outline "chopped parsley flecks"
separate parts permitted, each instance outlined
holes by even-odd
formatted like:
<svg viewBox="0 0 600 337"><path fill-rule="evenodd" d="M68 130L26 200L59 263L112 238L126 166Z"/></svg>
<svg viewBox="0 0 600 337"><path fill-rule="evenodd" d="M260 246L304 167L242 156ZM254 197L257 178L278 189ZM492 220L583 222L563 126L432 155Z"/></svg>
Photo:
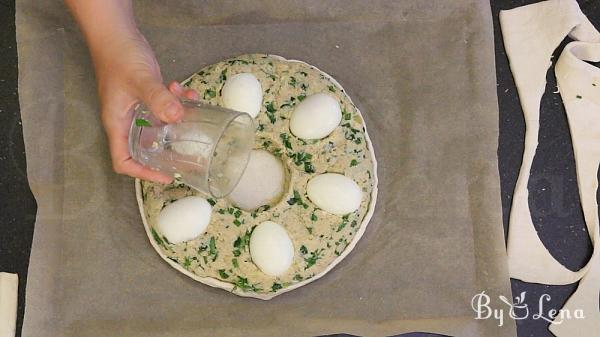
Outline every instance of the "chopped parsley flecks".
<svg viewBox="0 0 600 337"><path fill-rule="evenodd" d="M248 290L255 291L260 291L261 289L249 283L248 279L237 275L237 279L234 283L235 287L239 288L245 291L250 291Z"/></svg>
<svg viewBox="0 0 600 337"><path fill-rule="evenodd" d="M304 255L308 253L308 249L305 247L307 246L301 245L300 249L298 250Z"/></svg>
<svg viewBox="0 0 600 337"><path fill-rule="evenodd" d="M350 163L350 167L352 167L357 166L359 162L355 159L352 159Z"/></svg>
<svg viewBox="0 0 600 337"><path fill-rule="evenodd" d="M292 145L290 141L289 136L287 133L281 133L280 135L281 141L282 139L283 144L286 148L291 150L292 149Z"/></svg>
<svg viewBox="0 0 600 337"><path fill-rule="evenodd" d="M151 232L154 239L158 245L160 245L165 246L164 242L155 230L154 228L151 228Z"/></svg>
<svg viewBox="0 0 600 337"><path fill-rule="evenodd" d="M227 80L227 68L223 70L220 74L219 78L219 82L221 82L221 83Z"/></svg>
<svg viewBox="0 0 600 337"><path fill-rule="evenodd" d="M300 87L301 87L301 89L306 91L308 88L308 84L302 83Z"/></svg>
<svg viewBox="0 0 600 337"><path fill-rule="evenodd" d="M183 266L184 268L189 269L191 265L191 261L193 261L187 256L185 256Z"/></svg>
<svg viewBox="0 0 600 337"><path fill-rule="evenodd" d="M237 258L233 258L232 261L232 263L233 267L238 268L239 268L239 266Z"/></svg>
<svg viewBox="0 0 600 337"><path fill-rule="evenodd" d="M295 87L296 87L297 82L296 78L292 76L291 78L290 76L289 84L290 86Z"/></svg>
<svg viewBox="0 0 600 337"><path fill-rule="evenodd" d="M315 213L314 211L312 214L311 212L310 220L313 221L313 222L318 220L318 218L316 214Z"/></svg>
<svg viewBox="0 0 600 337"><path fill-rule="evenodd" d="M300 151L301 152L294 153L291 157L294 162L297 166L303 166L306 173L314 173L315 171L314 167L310 160L312 159L312 155L311 154Z"/></svg>
<svg viewBox="0 0 600 337"><path fill-rule="evenodd" d="M242 225L243 221L241 221L238 219L234 219L233 224L238 227Z"/></svg>
<svg viewBox="0 0 600 337"><path fill-rule="evenodd" d="M214 89L210 88L208 89L206 89L203 96L204 99L210 99L216 97L216 91Z"/></svg>
<svg viewBox="0 0 600 337"><path fill-rule="evenodd" d="M269 140L265 140L264 142L263 140L262 146L264 150L265 148L265 150L269 148L272 144L273 143Z"/></svg>
<svg viewBox="0 0 600 337"><path fill-rule="evenodd" d="M217 203L216 202L214 199L210 198L207 198L209 199L206 199L212 207L213 206Z"/></svg>
<svg viewBox="0 0 600 337"><path fill-rule="evenodd" d="M344 108L343 112L342 110L343 115L343 119L346 120L351 120L351 119L352 116L350 112L346 112L348 111Z"/></svg>
<svg viewBox="0 0 600 337"><path fill-rule="evenodd" d="M271 291L273 292L277 292L276 291L281 289L284 287L281 284L277 283L273 283L272 288L271 286Z"/></svg>
<svg viewBox="0 0 600 337"><path fill-rule="evenodd" d="M257 131L263 131L265 126L263 124L259 123L257 127Z"/></svg>
<svg viewBox="0 0 600 337"><path fill-rule="evenodd" d="M276 120L275 114L276 110L273 105L273 102L269 102L269 103L265 105L267 115L271 123L273 124L277 121Z"/></svg>
<svg viewBox="0 0 600 337"><path fill-rule="evenodd" d="M304 94L302 94L297 97L297 98L300 102L303 101L306 97L306 95Z"/></svg>
<svg viewBox="0 0 600 337"><path fill-rule="evenodd" d="M360 130L354 128L348 123L346 123L342 125L344 128L344 133L345 139L352 141L357 144L361 144L362 140L359 134Z"/></svg>
<svg viewBox="0 0 600 337"><path fill-rule="evenodd" d="M246 60L238 59L235 59L227 61L229 65L234 65L235 63L239 63L244 65L248 65L250 62Z"/></svg>
<svg viewBox="0 0 600 337"><path fill-rule="evenodd" d="M349 219L349 214L347 214L342 217L342 221L338 226L336 230L336 232L340 232L341 230L345 228L348 223Z"/></svg>
<svg viewBox="0 0 600 337"><path fill-rule="evenodd" d="M135 125L139 127L150 127L153 125L148 121L144 119L138 118L135 121Z"/></svg>
<svg viewBox="0 0 600 337"><path fill-rule="evenodd" d="M322 257L320 256L323 250L324 249L316 249L315 251L311 252L309 256L304 258L305 264L306 262L305 270L311 267L316 264L316 262Z"/></svg>
<svg viewBox="0 0 600 337"><path fill-rule="evenodd" d="M274 155L279 158L281 158L282 154L282 150L278 148L276 149L271 153Z"/></svg>
<svg viewBox="0 0 600 337"><path fill-rule="evenodd" d="M296 281L302 281L303 279L303 277L299 274L294 274L296 275L292 278Z"/></svg>
<svg viewBox="0 0 600 337"><path fill-rule="evenodd" d="M216 246L216 240L214 236L213 235L210 239L209 244L209 255L212 256L212 261L214 262L216 259L218 255L218 252Z"/></svg>
<svg viewBox="0 0 600 337"><path fill-rule="evenodd" d="M225 269L219 269L218 272L220 277L224 279L230 278L229 277L229 276L225 271Z"/></svg>
<svg viewBox="0 0 600 337"><path fill-rule="evenodd" d="M336 92L336 90L334 86L333 85L329 85L328 87L329 91L334 92Z"/></svg>
<svg viewBox="0 0 600 337"><path fill-rule="evenodd" d="M296 190L294 190L293 195L294 196L287 201L287 202L290 206L291 205L297 204L302 206L306 209L310 206L304 202L301 197L298 191Z"/></svg>

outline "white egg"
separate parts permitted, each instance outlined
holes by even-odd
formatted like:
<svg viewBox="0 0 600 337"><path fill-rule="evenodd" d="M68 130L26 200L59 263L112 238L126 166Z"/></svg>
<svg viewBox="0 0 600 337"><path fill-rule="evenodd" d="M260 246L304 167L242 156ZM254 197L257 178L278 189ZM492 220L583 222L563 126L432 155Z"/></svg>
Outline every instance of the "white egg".
<svg viewBox="0 0 600 337"><path fill-rule="evenodd" d="M307 194L309 199L318 207L330 213L338 215L344 215L352 212L358 209L362 200L362 192L358 184L351 179L341 174L333 173L325 173L312 178L307 185Z"/></svg>
<svg viewBox="0 0 600 337"><path fill-rule="evenodd" d="M271 276L277 276L286 272L292 263L294 255L294 248L292 242L284 228L280 225L271 221L265 221L260 224L253 230L250 241L250 251L252 260L258 267L264 273Z"/></svg>
<svg viewBox="0 0 600 337"><path fill-rule="evenodd" d="M285 178L285 172L281 161L269 152L262 150L252 150L248 164L239 182L228 197L233 204L242 209L250 211L255 209L263 205L269 205L278 199L283 193Z"/></svg>
<svg viewBox="0 0 600 337"><path fill-rule="evenodd" d="M318 93L309 96L296 106L291 116L290 125L291 132L296 136L302 139L306 139L310 140L323 138L330 134L340 123L342 116L340 106L337 100L328 94L322 93Z"/></svg>
<svg viewBox="0 0 600 337"><path fill-rule="evenodd" d="M247 113L254 118L258 115L262 105L263 94L261 85L257 78L252 73L241 73L229 77L223 87L221 92L223 103L225 107L234 110Z"/></svg>
<svg viewBox="0 0 600 337"><path fill-rule="evenodd" d="M159 232L163 235L172 243L179 243L193 239L204 233L210 221L212 208L206 199L195 196L188 196L172 203L163 208L159 214L156 226Z"/></svg>

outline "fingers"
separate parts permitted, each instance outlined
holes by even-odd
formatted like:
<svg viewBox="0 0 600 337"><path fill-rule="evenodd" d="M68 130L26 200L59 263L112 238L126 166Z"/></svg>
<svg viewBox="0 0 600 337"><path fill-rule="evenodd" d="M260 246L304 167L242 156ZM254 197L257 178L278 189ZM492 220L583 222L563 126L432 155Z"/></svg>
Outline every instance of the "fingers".
<svg viewBox="0 0 600 337"><path fill-rule="evenodd" d="M174 179L164 174L143 166L132 158L129 152L128 143L128 137L127 132L123 133L118 129L107 129L107 131L109 142L109 146L114 172L145 180L153 181L161 183L169 183Z"/></svg>
<svg viewBox="0 0 600 337"><path fill-rule="evenodd" d="M175 81L172 81L168 86L169 91L170 91L174 94L180 97L183 97L192 100L198 100L199 98L198 93L194 90L185 88Z"/></svg>
<svg viewBox="0 0 600 337"><path fill-rule="evenodd" d="M139 86L140 96L144 102L150 109L157 118L166 123L173 123L179 121L183 116L183 107L176 95L170 91L158 80L152 77L148 77L139 82Z"/></svg>

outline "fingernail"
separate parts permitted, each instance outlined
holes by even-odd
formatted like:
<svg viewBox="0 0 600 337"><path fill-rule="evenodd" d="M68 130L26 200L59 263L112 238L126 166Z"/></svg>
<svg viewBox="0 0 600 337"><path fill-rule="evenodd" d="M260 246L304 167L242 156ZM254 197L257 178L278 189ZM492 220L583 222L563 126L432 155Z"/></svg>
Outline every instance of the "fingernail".
<svg viewBox="0 0 600 337"><path fill-rule="evenodd" d="M170 120L174 120L178 119L179 115L179 111L178 107L176 103L170 103L167 107L166 111L166 115Z"/></svg>

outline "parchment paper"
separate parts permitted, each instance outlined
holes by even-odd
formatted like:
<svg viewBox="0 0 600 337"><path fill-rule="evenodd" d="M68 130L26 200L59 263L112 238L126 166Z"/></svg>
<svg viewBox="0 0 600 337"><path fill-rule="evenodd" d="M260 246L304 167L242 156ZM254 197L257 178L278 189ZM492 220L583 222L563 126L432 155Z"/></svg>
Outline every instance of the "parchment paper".
<svg viewBox="0 0 600 337"><path fill-rule="evenodd" d="M104 134L101 126L92 68L83 40L59 1L17 0L17 32L20 74L19 87L30 184L39 206L29 273L23 336L306 336L345 332L365 336L385 336L411 331L427 331L459 336L515 336L514 323L507 321L499 328L495 320L474 320L470 299L484 290L498 306L498 295L510 296L503 236L496 154L498 117L496 95L492 29L489 3L478 1L243 1L216 1L136 1L136 11L142 30L154 48L166 80L183 78L203 66L241 53L264 52L307 61L332 75L344 86L365 117L379 161L380 197L371 225L353 253L323 279L267 302L238 297L194 282L163 263L147 241L135 201L132 179L112 173Z"/></svg>

